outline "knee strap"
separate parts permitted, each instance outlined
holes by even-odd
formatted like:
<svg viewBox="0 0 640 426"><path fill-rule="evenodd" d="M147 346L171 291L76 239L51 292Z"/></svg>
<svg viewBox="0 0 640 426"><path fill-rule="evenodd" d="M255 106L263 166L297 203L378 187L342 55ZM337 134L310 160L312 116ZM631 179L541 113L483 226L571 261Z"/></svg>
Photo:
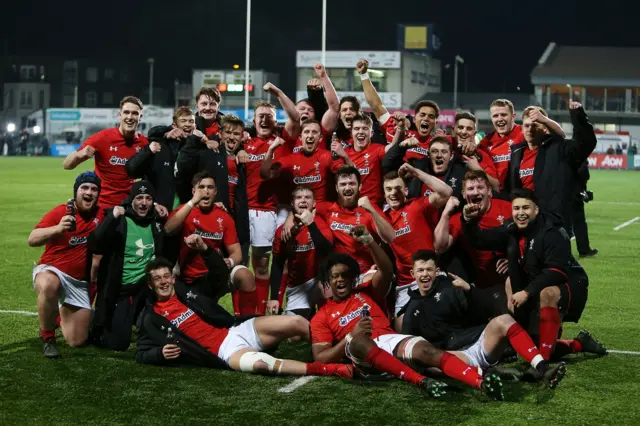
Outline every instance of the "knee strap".
<svg viewBox="0 0 640 426"><path fill-rule="evenodd" d="M243 372L254 372L254 366L257 361L261 361L267 364L269 372L280 373L283 363L282 359L277 359L268 354L261 352L245 352L240 358L239 362L240 370Z"/></svg>

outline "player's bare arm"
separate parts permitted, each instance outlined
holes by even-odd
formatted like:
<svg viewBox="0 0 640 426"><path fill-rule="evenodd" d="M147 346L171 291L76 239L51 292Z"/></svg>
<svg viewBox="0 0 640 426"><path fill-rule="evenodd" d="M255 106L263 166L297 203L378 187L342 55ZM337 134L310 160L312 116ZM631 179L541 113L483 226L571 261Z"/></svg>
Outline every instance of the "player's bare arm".
<svg viewBox="0 0 640 426"><path fill-rule="evenodd" d="M345 356L346 339L343 339L334 346L330 343L316 343L312 345L312 353L314 361L325 363L329 363L338 362L342 360Z"/></svg>
<svg viewBox="0 0 640 426"><path fill-rule="evenodd" d="M274 153L277 148L285 144L284 140L278 136L269 147L264 159L261 161L260 176L264 179L274 179L280 176L280 168L278 163L274 164L273 162L274 158Z"/></svg>
<svg viewBox="0 0 640 426"><path fill-rule="evenodd" d="M226 264L229 269L231 269L236 265L240 265L243 259L242 256L242 251L240 243L236 243L225 247L229 256L224 259Z"/></svg>
<svg viewBox="0 0 640 426"><path fill-rule="evenodd" d="M371 214L372 218L373 218L375 227L378 234L383 241L388 244L392 242L395 238L395 232L393 228L377 211L373 206L367 196L362 196L358 201L358 206L361 207Z"/></svg>
<svg viewBox="0 0 640 426"><path fill-rule="evenodd" d="M274 95L278 100L288 117L285 127L286 131L292 139L296 139L300 134L300 117L294 102L289 97L285 95L283 91L271 83L270 82L264 85L264 90Z"/></svg>
<svg viewBox="0 0 640 426"><path fill-rule="evenodd" d="M63 163L64 170L72 170L76 168L80 164L92 158L95 154L95 148L89 145L81 150L77 150L69 154L65 159Z"/></svg>
<svg viewBox="0 0 640 426"><path fill-rule="evenodd" d="M74 217L70 215L64 215L58 225L45 228L38 228L33 230L28 237L28 245L31 247L38 247L44 245L50 241L51 239L63 234L71 229L72 225L75 221Z"/></svg>
<svg viewBox="0 0 640 426"><path fill-rule="evenodd" d="M314 66L314 70L316 74L321 81L328 107L327 111L322 115L321 124L323 128L329 131L333 131L336 127L339 116L339 100L335 89L329 77L323 64L316 63Z"/></svg>
<svg viewBox="0 0 640 426"><path fill-rule="evenodd" d="M434 176L428 174L423 171L416 168L407 163L404 163L399 170L399 174L401 177L406 176L412 176L417 178L422 182L433 190L433 193L429 195L430 204L436 208L440 208L444 206L453 192L452 188L441 180Z"/></svg>
<svg viewBox="0 0 640 426"><path fill-rule="evenodd" d="M404 139L406 132L407 123L405 114L399 111L395 111L393 115L395 122L395 132L391 142L385 146L385 154L394 146L399 143Z"/></svg>
<svg viewBox="0 0 640 426"><path fill-rule="evenodd" d="M167 235L175 235L181 230L184 223L186 219L191 212L193 208L197 205L204 196L204 191L197 188L194 188L193 196L191 200L180 208L166 223L164 227L165 231Z"/></svg>
<svg viewBox="0 0 640 426"><path fill-rule="evenodd" d="M449 229L450 217L460 204L458 197L450 197L446 204L439 221L434 231L434 250L439 254L446 252L453 245L454 241Z"/></svg>
<svg viewBox="0 0 640 426"><path fill-rule="evenodd" d="M344 148L335 134L331 143L331 151L336 154L339 158L343 160L344 164L348 166L355 167L355 165L346 152Z"/></svg>
<svg viewBox="0 0 640 426"><path fill-rule="evenodd" d="M356 64L356 68L361 77L363 89L366 101L370 106L376 117L376 119L380 119L384 114L388 114L388 110L383 104L381 99L371 81L367 72L369 64L367 60L361 59Z"/></svg>
<svg viewBox="0 0 640 426"><path fill-rule="evenodd" d="M374 295L378 298L383 298L389 293L393 279L394 266L391 260L383 249L374 241L373 236L369 235L365 230L365 233L359 236L354 235L354 239L359 243L365 245L369 251L376 266L376 272L373 277L371 285L373 290Z"/></svg>

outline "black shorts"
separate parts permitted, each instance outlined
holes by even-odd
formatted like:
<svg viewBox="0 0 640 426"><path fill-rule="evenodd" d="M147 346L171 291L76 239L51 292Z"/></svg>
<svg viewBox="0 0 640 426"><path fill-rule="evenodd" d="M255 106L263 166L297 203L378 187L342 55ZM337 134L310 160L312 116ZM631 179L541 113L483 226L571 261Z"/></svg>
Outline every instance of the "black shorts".
<svg viewBox="0 0 640 426"><path fill-rule="evenodd" d="M588 277L572 280L559 286L561 292L561 296L559 304L559 309L563 322L578 322L586 305L588 294Z"/></svg>

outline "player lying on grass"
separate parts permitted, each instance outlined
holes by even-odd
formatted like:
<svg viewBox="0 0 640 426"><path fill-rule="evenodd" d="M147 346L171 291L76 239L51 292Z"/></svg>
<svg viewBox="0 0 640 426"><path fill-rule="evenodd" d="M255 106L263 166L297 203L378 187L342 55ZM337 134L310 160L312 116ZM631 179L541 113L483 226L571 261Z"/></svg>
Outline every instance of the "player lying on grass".
<svg viewBox="0 0 640 426"><path fill-rule="evenodd" d="M173 265L165 259L156 258L147 265L146 271L152 294L137 323L138 334L136 362L163 365L190 363L213 367L228 368L244 372L283 375L315 375L352 377L352 369L350 365L338 364L306 363L297 361L278 359L264 352L285 340L294 337L310 340L308 321L300 316L234 317L213 301L184 283L176 280L172 272ZM185 242L190 249L200 252L210 271L219 271L220 280L228 280L229 271L222 257L205 243L200 236L194 234L185 238Z"/></svg>
<svg viewBox="0 0 640 426"><path fill-rule="evenodd" d="M323 262L318 275L318 282L331 289L331 297L311 320L312 348L314 359L320 362L337 362L348 356L357 367L371 368L389 374L420 387L431 397L439 397L445 393L446 384L428 379L410 367L420 368L437 367L449 376L481 390L494 399L503 399L502 383L496 374L491 373L483 378L476 369L463 362L454 355L436 348L423 338L411 335L397 334L392 327L383 307L390 288L393 265L383 250L375 243L369 234L357 237L356 244L367 244L378 268L372 280L355 287L360 271L356 260L345 254L332 254Z"/></svg>
<svg viewBox="0 0 640 426"><path fill-rule="evenodd" d="M556 341L563 321L578 322L586 304L588 292L588 277L585 271L572 255L570 241L559 216L540 212L537 198L533 191L523 188L512 191L512 217L501 226L495 228L483 229L478 226L479 206L474 204L465 204L461 220L464 234L471 246L481 250L493 250L507 252L509 279L506 286L507 300L516 320L533 336L538 336L538 346L545 360L549 360L557 343L561 352L590 352L602 355L607 353L606 349L587 333L583 333L572 341Z"/></svg>
<svg viewBox="0 0 640 426"><path fill-rule="evenodd" d="M59 317L63 335L68 344L75 347L83 345L87 340L91 314L91 306L87 273L87 241L89 236L103 219L103 210L99 209L97 204L101 188L101 181L94 172L84 172L77 176L73 190L74 197L65 204L59 205L45 215L30 234L28 240L29 247L39 247L45 244L45 250L38 264L33 271L33 284L38 296L38 317L40 324L40 334L43 341L43 353L46 358L60 358L60 352L56 344L55 331L57 318Z"/></svg>
<svg viewBox="0 0 640 426"><path fill-rule="evenodd" d="M487 370L496 365L510 343L513 349L534 368L527 375L544 382L554 389L566 374L566 364L562 362L552 367L542 356L529 335L509 314L497 315L486 324L486 318L474 318L474 305L483 303L483 293L488 291L492 294L494 290L476 289L459 277L450 273L449 277L441 272L438 266L436 253L428 250L420 250L414 254L411 273L418 284L418 289L410 291L410 300L406 308L402 329L402 333L422 336L439 348L452 351L461 360L472 366Z"/></svg>

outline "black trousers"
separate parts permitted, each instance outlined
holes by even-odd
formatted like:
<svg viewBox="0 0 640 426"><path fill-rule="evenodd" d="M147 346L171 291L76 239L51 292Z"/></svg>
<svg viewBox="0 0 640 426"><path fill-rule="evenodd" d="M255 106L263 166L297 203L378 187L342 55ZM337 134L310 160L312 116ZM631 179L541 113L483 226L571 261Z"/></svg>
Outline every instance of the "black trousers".
<svg viewBox="0 0 640 426"><path fill-rule="evenodd" d="M136 321L138 316L144 307L148 293L143 286L136 294L131 295L121 294L118 298L108 325L101 332L99 336L96 336L98 341L98 345L104 348L119 351L126 351L130 346L132 335L132 328Z"/></svg>
<svg viewBox="0 0 640 426"><path fill-rule="evenodd" d="M575 237L578 251L581 254L586 254L591 249L589 240L588 229L585 214L585 203L581 200L572 200L572 215L571 220L573 229L573 233Z"/></svg>

